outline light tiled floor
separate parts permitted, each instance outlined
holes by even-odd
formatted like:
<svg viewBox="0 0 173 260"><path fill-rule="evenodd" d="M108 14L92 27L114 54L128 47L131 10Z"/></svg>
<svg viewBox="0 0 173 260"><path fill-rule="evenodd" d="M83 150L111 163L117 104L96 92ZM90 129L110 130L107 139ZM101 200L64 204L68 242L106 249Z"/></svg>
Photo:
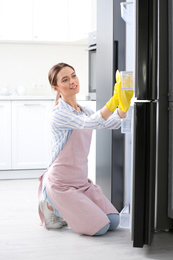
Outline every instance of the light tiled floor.
<svg viewBox="0 0 173 260"><path fill-rule="evenodd" d="M37 198L38 180L35 179L31 180L16 180L0 181L0 198L1 203L0 218L0 260L28 260L52 260L56 259L65 260L77 259L84 260L92 260L96 259L103 260L111 260L115 259L119 260L142 259L159 259L164 260L169 259L173 259L173 233L169 233L163 232L154 234L153 242L151 247L145 246L142 249L138 248L133 248L129 230L119 228L113 232L109 232L103 236L99 237L92 237L80 235L75 233L68 227L58 230L47 230L39 225L39 220L37 210Z"/></svg>

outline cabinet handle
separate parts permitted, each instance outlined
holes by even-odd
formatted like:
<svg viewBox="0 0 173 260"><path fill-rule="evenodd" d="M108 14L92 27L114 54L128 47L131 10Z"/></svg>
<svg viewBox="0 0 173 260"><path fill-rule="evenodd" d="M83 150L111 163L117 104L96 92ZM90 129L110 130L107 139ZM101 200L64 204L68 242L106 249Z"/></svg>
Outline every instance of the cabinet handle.
<svg viewBox="0 0 173 260"><path fill-rule="evenodd" d="M24 106L40 106L42 104L24 104Z"/></svg>

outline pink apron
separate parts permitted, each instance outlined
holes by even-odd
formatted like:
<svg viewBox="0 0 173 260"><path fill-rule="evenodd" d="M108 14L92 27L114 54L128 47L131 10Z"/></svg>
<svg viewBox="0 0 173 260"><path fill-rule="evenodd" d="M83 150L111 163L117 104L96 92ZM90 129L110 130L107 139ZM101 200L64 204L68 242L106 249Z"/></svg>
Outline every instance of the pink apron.
<svg viewBox="0 0 173 260"><path fill-rule="evenodd" d="M42 182L43 176L46 172L46 178L45 182L48 195L55 207L67 222L68 224L75 232L88 235L93 235L110 222L106 214L119 213L104 195L101 189L98 185L94 185L91 180L87 178L88 174L88 156L91 140L92 130L81 130L73 130L72 134L62 151L60 152L55 160L45 173L40 177L39 196L40 197L42 190ZM40 217L43 225L45 225L43 213L39 210Z"/></svg>

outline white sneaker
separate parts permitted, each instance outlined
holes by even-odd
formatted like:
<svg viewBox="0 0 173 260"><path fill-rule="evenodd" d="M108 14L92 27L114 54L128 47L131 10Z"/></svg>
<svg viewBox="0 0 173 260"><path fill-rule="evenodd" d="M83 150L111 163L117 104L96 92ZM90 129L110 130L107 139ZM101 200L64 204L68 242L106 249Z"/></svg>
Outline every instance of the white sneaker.
<svg viewBox="0 0 173 260"><path fill-rule="evenodd" d="M68 225L66 221L61 217L59 217L59 221L61 222L63 226L67 226ZM58 217L57 216L57 218L58 218Z"/></svg>
<svg viewBox="0 0 173 260"><path fill-rule="evenodd" d="M63 225L63 221L60 221L60 218L55 215L54 215L53 211L49 210L47 206L47 202L43 196L42 196L40 200L40 208L45 218L45 224L48 229L58 229L62 227Z"/></svg>

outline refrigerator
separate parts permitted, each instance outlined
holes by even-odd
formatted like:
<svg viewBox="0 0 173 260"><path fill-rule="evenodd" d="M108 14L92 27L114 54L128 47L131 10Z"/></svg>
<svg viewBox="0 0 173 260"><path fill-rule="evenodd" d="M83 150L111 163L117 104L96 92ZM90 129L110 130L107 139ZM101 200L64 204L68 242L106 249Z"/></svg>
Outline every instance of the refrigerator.
<svg viewBox="0 0 173 260"><path fill-rule="evenodd" d="M131 1L127 4L133 6L132 19L124 22L121 16L120 5L122 1L116 0L97 0L97 52L96 61L97 65L96 74L97 85L96 94L96 105L97 109L103 106L112 94L115 80L114 74L116 70L124 71L128 69L133 70L134 80L134 96L131 107L132 112L131 119L131 133L122 134L121 129L117 130L97 131L96 138L96 181L102 188L105 194L112 202L117 209L122 213L123 208L128 205L130 216L130 226L129 228L134 247L143 247L144 244L151 245L154 232L164 230L172 230L173 226L173 216L171 213L172 191L172 147L170 144L173 130L171 121L172 115L172 102L169 85L170 70L170 57L169 53L171 46L169 37L171 30L171 12L168 20L168 11L172 6L172 2L167 0L137 0Z"/></svg>
<svg viewBox="0 0 173 260"><path fill-rule="evenodd" d="M168 63L169 67L169 87L168 98L169 106L168 104L169 120L169 132L168 130L169 136L169 158L168 156L169 161L168 168L169 166L168 185L168 216L171 218L173 218L173 72L173 53L172 49L173 41L173 18L172 20L173 12L173 4L171 0L169 0L168 10L168 17L169 21L168 28L168 37L169 41L168 43L169 59Z"/></svg>

